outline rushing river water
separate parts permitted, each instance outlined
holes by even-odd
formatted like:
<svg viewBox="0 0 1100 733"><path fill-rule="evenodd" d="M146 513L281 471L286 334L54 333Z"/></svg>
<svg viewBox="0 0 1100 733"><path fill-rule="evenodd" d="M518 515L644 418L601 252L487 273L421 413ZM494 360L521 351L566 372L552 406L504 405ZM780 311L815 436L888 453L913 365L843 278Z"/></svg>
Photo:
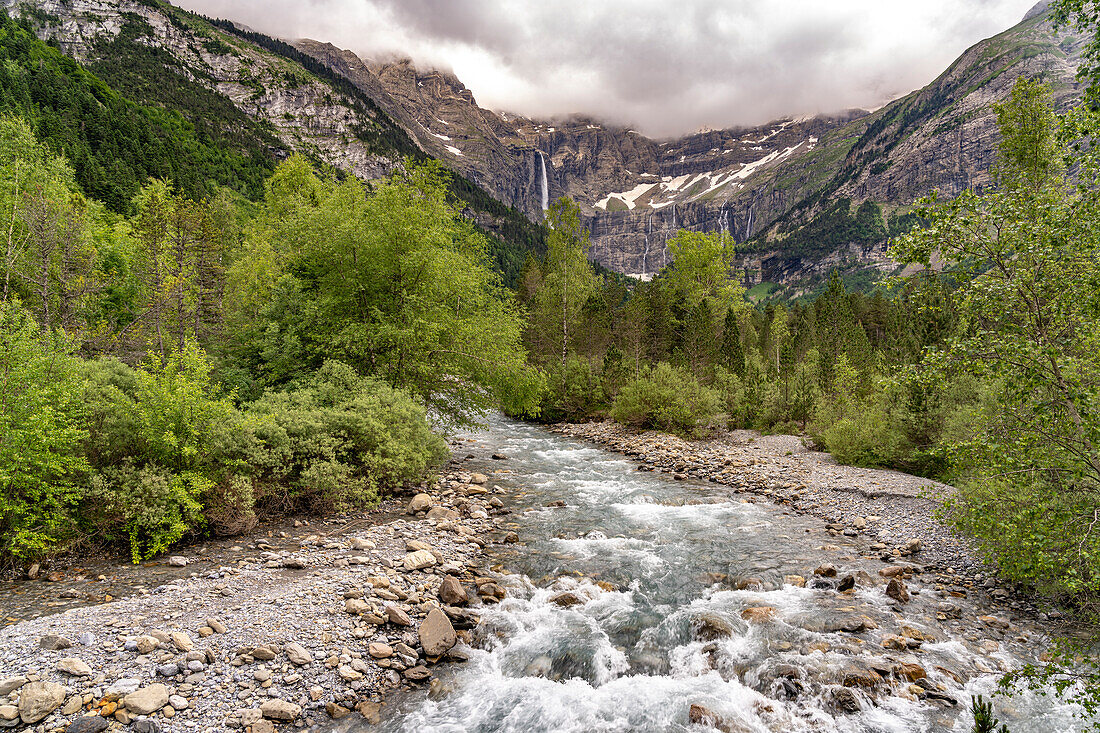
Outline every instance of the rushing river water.
<svg viewBox="0 0 1100 733"><path fill-rule="evenodd" d="M613 453L527 425L498 421L474 436L485 450L505 453L509 459L483 468L508 468L490 481L513 489L514 527L523 543L492 548L490 560L507 568L508 600L485 608L468 663L439 667L434 685L391 701L381 731L702 731L689 723L689 706L700 704L721 716L730 731L970 731L969 695L993 690L999 672L1033 656L1040 643L1035 631L1014 624L1010 632L975 635L973 617L981 613L965 599L951 598L964 620L937 621L936 608L946 600L918 577L910 585L922 591L901 609L891 606L881 586L865 576L853 592L785 584L784 575L803 575L813 584L813 569L824 561L835 563L841 576L862 570L873 576L882 565L859 557L860 538L829 537L817 519L785 513L782 507L744 502L724 487L637 471L638 465ZM1044 697L1026 695L996 700L997 712L1014 733L1070 731L1080 728L1067 706ZM923 684L959 701L918 700L896 670L903 663L917 664L928 674ZM905 625L931 638L917 651L887 651L880 643L885 634L899 634ZM748 624L740 615L746 607L774 607L774 621ZM829 630L863 615L879 627L855 633ZM868 675L883 677L871 687L852 686L851 674ZM365 730L349 718L341 730Z"/></svg>

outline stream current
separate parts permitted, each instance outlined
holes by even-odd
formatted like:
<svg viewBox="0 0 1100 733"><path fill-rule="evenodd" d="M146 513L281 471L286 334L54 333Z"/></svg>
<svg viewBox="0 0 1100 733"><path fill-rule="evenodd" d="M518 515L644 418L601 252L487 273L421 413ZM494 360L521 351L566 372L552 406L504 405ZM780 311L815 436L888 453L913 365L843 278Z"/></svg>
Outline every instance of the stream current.
<svg viewBox="0 0 1100 733"><path fill-rule="evenodd" d="M470 435L482 453L503 452L508 460L475 464L511 494L512 524L522 543L490 546L489 563L504 569L508 597L497 605L477 608L482 618L466 662L438 666L432 685L393 698L385 707L382 731L516 731L705 731L690 722L690 706L699 704L719 718L720 731L970 731L970 694L993 692L1000 674L1021 662L1033 660L1042 648L1041 630L1014 619L1009 630L989 629L974 619L989 610L936 590L933 577L908 580L913 599L900 607L887 598L877 571L885 566L858 553L870 540L828 535L820 520L792 513L772 503L749 503L723 486L639 471L637 464L611 452L533 426L496 419L484 431ZM994 700L996 714L1016 733L1047 733L1082 729L1070 706L1051 698L1027 693ZM925 638L919 649L884 649L882 639L906 634ZM837 579L815 577L813 569L825 562L838 567ZM858 580L855 589L839 593L835 583L850 573ZM763 607L760 622L744 620L744 609ZM365 731L364 723L347 719L338 730ZM916 679L931 695L919 695L910 678ZM793 575L805 577L808 587L799 587Z"/></svg>

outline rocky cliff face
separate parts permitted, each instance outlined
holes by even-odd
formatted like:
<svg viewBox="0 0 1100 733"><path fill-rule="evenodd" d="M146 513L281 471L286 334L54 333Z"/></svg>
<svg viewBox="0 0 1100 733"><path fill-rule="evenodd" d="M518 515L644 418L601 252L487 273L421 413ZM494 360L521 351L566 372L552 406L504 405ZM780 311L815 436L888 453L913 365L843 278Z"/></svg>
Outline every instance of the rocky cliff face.
<svg viewBox="0 0 1100 733"><path fill-rule="evenodd" d="M1080 94L1074 79L1082 41L1054 34L1042 3L1017 27L973 46L933 83L872 113L859 110L804 119L784 119L755 128L707 131L671 140L653 140L633 130L608 126L594 119L534 120L484 111L454 75L417 69L410 61L362 61L349 52L309 40L298 46L350 77L405 126L424 148L453 164L505 202L538 219L544 199L567 195L580 205L591 232L593 258L616 271L649 278L667 262L665 243L679 228L724 233L739 242L753 241L751 252L740 259L748 284L761 280L792 283L825 275L831 268L891 270L884 243L836 241L805 256L784 251L784 240L842 198L856 205L874 201L886 216L901 211L935 187L948 195L987 184L997 142L993 108L1019 76L1040 76L1053 85L1061 105Z"/></svg>
<svg viewBox="0 0 1100 733"><path fill-rule="evenodd" d="M150 29L137 42L161 45L196 79L232 99L237 107L271 128L287 150L300 150L365 178L378 177L400 163L400 155L365 144L362 130L395 123L418 149L440 159L505 204L540 222L546 203L564 195L579 203L590 229L593 258L615 270L647 279L667 263L666 241L680 228L723 233L738 242L749 242L740 261L747 282L806 283L834 268L892 270L884 241L849 241L832 234L806 246L815 223L841 201L852 208L871 201L885 217L904 210L935 187L948 195L988 184L996 143L995 115L991 108L1020 76L1040 76L1053 86L1059 103L1065 106L1081 92L1074 79L1083 40L1054 33L1041 2L1020 25L972 47L933 83L872 113L859 110L801 119L786 119L753 128L706 131L663 141L592 119L534 120L485 110L454 74L418 67L407 59L363 59L329 44L308 40L295 41L296 48L348 80L373 104L373 110L333 92L332 86L293 67L286 59L197 22L180 23L171 10L140 0L41 0L42 36L54 38L79 59L95 55L98 39L117 36L138 19ZM0 0L0 6L17 7L22 0Z"/></svg>
<svg viewBox="0 0 1100 733"><path fill-rule="evenodd" d="M493 193L501 201L539 220L546 202L567 195L580 205L592 236L592 257L611 269L645 278L656 272L668 261L663 242L679 228L725 232L739 241L749 238L789 209L813 184L821 184L832 163L843 157L863 127L859 122L868 113L858 110L831 116L782 120L764 126L702 132L674 140L653 140L635 131L582 118L542 121L491 112L478 107L472 95L454 75L431 69L419 71L409 59L391 61L363 60L350 51L312 40L298 40L295 45L354 82L402 125L423 149L444 160Z"/></svg>
<svg viewBox="0 0 1100 733"><path fill-rule="evenodd" d="M538 152L517 134L514 125L503 117L478 106L472 94L455 75L436 70L418 71L410 60L366 61L352 53L321 42L303 39L296 42L297 47L346 77L371 96L382 109L399 123L425 152L447 162L449 166L492 193L501 203L518 209L534 220L541 220L541 197Z"/></svg>
<svg viewBox="0 0 1100 733"><path fill-rule="evenodd" d="M66 53L84 62L94 62L97 49L125 32L133 36L135 43L153 45L168 51L178 62L179 72L229 98L239 109L270 128L288 151L299 151L364 178L378 178L394 168L395 160L373 150L360 140L360 129L378 124L369 112L333 94L332 87L292 66L287 61L215 29L179 22L170 12L139 0L41 0L36 6L45 20L39 28L39 36L56 41ZM0 0L0 6L17 15L23 0Z"/></svg>

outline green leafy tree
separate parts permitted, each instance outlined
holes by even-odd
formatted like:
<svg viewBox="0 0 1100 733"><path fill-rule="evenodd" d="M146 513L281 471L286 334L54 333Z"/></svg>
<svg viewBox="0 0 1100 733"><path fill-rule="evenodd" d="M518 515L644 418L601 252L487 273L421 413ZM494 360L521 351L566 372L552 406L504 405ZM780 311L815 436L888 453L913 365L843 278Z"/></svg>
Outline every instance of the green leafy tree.
<svg viewBox="0 0 1100 733"><path fill-rule="evenodd" d="M1085 596L1100 594L1100 538L1091 519L1100 506L1100 417L1095 410L1100 391L1100 270L1097 247L1100 202L1091 187L1076 195L1066 179L1048 90L1035 81L1020 80L997 113L1003 141L995 174L998 190L980 196L968 191L946 205L935 202L921 211L931 224L900 240L895 251L902 260L927 265L934 251L965 273L955 294L962 321L960 334L949 340L946 356L999 387L998 410L985 437L968 445L970 479L964 484L958 517L998 559L1002 570L1014 578Z"/></svg>
<svg viewBox="0 0 1100 733"><path fill-rule="evenodd" d="M600 283L588 260L589 239L587 230L582 227L579 207L567 198L560 198L547 211L546 220L550 230L547 239L547 251L545 270L534 301L533 325L542 333L544 343L554 344L564 367L583 319L584 310L589 300L598 290Z"/></svg>
<svg viewBox="0 0 1100 733"><path fill-rule="evenodd" d="M0 304L0 555L31 561L56 550L72 531L72 509L81 496L80 481L88 467L79 449L85 434L78 420L80 389L70 344L56 333L40 331L37 323L14 299Z"/></svg>
<svg viewBox="0 0 1100 733"><path fill-rule="evenodd" d="M719 322L724 321L728 309L742 307L744 290L731 276L734 252L733 244L719 233L704 233L681 230L666 243L673 262L666 276L666 286L682 298L689 310L703 301L708 301L712 312Z"/></svg>
<svg viewBox="0 0 1100 733"><path fill-rule="evenodd" d="M489 266L485 240L448 197L444 172L436 165L426 165L378 183L368 192L359 180L318 180L297 157L282 165L271 183L264 220L266 232L258 244L269 242L287 259L286 269L294 278L285 287L304 303L293 319L270 325L300 343L305 356L318 367L327 357L339 358L364 374L374 374L415 396L445 419L461 422L491 406L504 404L517 413L535 409L540 384L537 373L528 367L521 339L525 314Z"/></svg>
<svg viewBox="0 0 1100 733"><path fill-rule="evenodd" d="M742 375L745 370L745 356L742 342L741 313L734 309L730 309L726 315L722 334L721 351L724 364L737 375Z"/></svg>

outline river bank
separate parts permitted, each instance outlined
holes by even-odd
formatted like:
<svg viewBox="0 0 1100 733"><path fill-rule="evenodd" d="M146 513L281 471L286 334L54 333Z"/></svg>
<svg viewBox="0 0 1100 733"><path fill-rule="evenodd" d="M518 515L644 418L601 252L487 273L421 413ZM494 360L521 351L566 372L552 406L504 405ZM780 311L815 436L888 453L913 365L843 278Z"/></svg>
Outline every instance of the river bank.
<svg viewBox="0 0 1100 733"><path fill-rule="evenodd" d="M164 566L177 566L175 577L153 588L136 587L128 597L25 620L0 630L0 727L39 731L97 731L128 726L135 731L206 731L234 729L263 733L282 723L306 728L351 715L374 721L388 692L432 679L434 664L463 656L456 646L477 622L477 608L504 594L480 566L485 545L514 539L497 528L507 510L493 473L466 470L458 459L443 471L439 480L415 496L392 500L356 519L314 523L295 538L270 538L263 532L239 540L222 554L173 556ZM98 598L100 578L70 579L68 594ZM465 455L472 445L461 442L454 450ZM203 568L186 575L189 565Z"/></svg>

